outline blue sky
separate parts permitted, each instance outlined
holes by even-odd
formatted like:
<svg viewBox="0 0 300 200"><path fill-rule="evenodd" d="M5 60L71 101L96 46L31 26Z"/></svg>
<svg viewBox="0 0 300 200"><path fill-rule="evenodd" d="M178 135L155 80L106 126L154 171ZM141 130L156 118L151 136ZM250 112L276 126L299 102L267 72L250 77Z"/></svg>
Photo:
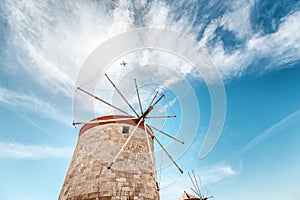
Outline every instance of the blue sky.
<svg viewBox="0 0 300 200"><path fill-rule="evenodd" d="M4 1L0 5L0 116L0 199L6 200L17 199L57 199L77 140L78 130L71 126L73 115L72 100L76 78L84 61L95 48L108 39L122 32L141 27L153 27L174 30L194 39L201 48L208 52L223 78L226 92L226 117L222 133L213 150L203 159L199 159L199 151L210 121L211 109L210 95L204 82L186 65L180 68L180 72L194 89L201 114L197 134L191 146L178 161L185 172L193 169L216 199L259 199L299 199L300 193L297 187L300 176L300 134L300 45L300 2L295 0L279 1L242 0L238 1L182 1L139 1L132 3L124 1L78 2L66 1L62 3L27 1ZM173 165L161 171L161 200L175 199L180 196L183 190L189 190L191 184L186 173L181 176ZM170 113L180 113L180 101L176 101L170 108ZM169 99L163 100L164 105L174 100L174 96L169 92ZM141 62L146 62L149 56L146 51ZM154 58L158 62L168 62L158 57Z"/></svg>

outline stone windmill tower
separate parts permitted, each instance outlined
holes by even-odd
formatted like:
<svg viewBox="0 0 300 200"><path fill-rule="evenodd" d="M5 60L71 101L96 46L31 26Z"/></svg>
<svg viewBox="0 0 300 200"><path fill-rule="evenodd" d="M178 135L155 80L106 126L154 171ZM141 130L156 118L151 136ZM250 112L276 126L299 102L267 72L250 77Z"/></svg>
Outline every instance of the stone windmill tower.
<svg viewBox="0 0 300 200"><path fill-rule="evenodd" d="M158 91L154 96L148 108L143 111L136 80L135 83L137 96L140 108L140 114L138 114L118 89L109 77L105 75L109 81L134 113L134 116L79 87L78 90L123 113L125 115L116 115L102 116L87 122L76 122L73 124L83 124L79 134L78 142L75 150L63 185L58 200L77 200L81 199L108 200L134 200L138 199L147 200L159 200L159 190L157 182L154 153L154 141L157 142L179 170L182 171L167 151L155 136L153 130L165 135L179 142L184 143L168 134L146 123L145 118L168 118L176 116L148 116L153 109L164 96L162 93L158 98Z"/></svg>

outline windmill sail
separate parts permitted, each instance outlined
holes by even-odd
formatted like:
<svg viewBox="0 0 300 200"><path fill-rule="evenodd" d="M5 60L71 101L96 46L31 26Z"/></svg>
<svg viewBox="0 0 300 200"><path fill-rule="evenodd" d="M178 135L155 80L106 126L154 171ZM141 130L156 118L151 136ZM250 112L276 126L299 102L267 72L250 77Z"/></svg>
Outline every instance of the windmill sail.
<svg viewBox="0 0 300 200"><path fill-rule="evenodd" d="M191 189L196 196L194 196L190 194L185 191L184 191L183 195L177 200L206 200L212 198L213 198L213 196L205 197L202 192L201 189L200 179L197 179L193 170L192 171L192 175L189 171L188 174L188 175L193 186Z"/></svg>
<svg viewBox="0 0 300 200"><path fill-rule="evenodd" d="M109 107L122 113L122 115L106 115L87 121L74 121L72 125L83 125L79 132L78 142L71 161L66 178L59 196L59 200L78 199L141 199L146 197L150 200L160 200L159 193L154 154L154 141L160 146L180 172L183 173L183 171L154 134L154 131L158 133L163 134L174 140L183 144L184 142L147 123L145 119L166 119L176 117L174 116L148 116L162 99L164 94L155 93L148 108L144 110L142 104L136 79L134 82L140 111L136 111L134 107L118 88L106 73L106 78L128 107L124 109L105 100L89 92L88 90L77 86L77 90L82 93L88 98L93 98ZM131 114L126 110L132 110Z"/></svg>
<svg viewBox="0 0 300 200"><path fill-rule="evenodd" d="M184 191L183 195L181 197L180 196L178 200L201 200L199 198L194 196L190 194L185 191Z"/></svg>

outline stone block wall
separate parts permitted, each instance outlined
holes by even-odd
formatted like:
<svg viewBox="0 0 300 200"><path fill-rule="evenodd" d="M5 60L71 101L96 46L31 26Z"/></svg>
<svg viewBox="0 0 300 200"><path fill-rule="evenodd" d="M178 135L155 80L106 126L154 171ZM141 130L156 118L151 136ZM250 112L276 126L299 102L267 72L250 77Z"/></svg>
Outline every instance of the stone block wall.
<svg viewBox="0 0 300 200"><path fill-rule="evenodd" d="M76 200L83 199L106 200L159 200L159 195L156 184L156 180L155 163L152 163L148 144L150 143L151 152L153 157L153 141L150 135L145 133L144 129L139 127L128 144L109 170L108 166L132 132L135 126L129 124L115 123L111 123L93 127L87 130L79 136L77 145L72 158L61 192L59 196L59 200ZM129 127L129 133L123 133L123 126Z"/></svg>

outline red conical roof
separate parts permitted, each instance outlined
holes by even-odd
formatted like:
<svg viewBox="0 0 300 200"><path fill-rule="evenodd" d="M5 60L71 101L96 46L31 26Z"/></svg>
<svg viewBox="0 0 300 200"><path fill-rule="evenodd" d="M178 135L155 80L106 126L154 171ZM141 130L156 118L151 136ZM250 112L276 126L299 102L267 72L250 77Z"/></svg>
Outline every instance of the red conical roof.
<svg viewBox="0 0 300 200"><path fill-rule="evenodd" d="M200 199L190 194L188 194L185 190L183 194L178 200L200 200Z"/></svg>

